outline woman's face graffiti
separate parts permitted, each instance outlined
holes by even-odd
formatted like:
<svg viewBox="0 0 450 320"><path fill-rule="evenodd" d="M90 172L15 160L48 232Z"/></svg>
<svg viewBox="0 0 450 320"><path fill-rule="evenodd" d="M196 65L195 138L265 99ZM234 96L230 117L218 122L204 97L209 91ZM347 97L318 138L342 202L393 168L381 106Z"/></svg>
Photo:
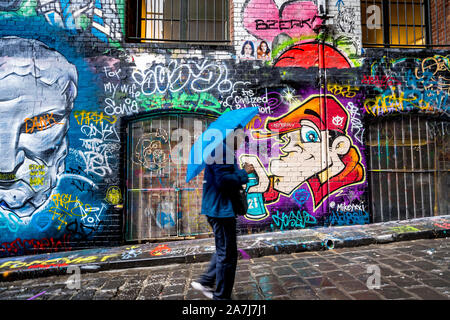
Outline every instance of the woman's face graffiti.
<svg viewBox="0 0 450 320"><path fill-rule="evenodd" d="M263 53L266 53L268 48L266 43L264 42L262 42L261 45L261 49Z"/></svg>
<svg viewBox="0 0 450 320"><path fill-rule="evenodd" d="M252 54L252 49L251 45L247 43L244 47L244 54L247 56L251 56Z"/></svg>

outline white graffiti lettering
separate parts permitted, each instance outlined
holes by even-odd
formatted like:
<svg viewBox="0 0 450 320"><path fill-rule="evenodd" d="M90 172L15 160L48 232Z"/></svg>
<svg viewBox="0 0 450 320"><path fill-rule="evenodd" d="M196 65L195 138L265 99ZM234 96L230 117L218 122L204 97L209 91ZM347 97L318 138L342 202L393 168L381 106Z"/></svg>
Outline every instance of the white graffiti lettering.
<svg viewBox="0 0 450 320"><path fill-rule="evenodd" d="M351 102L349 102L346 107L349 112L350 112L351 118L351 130L354 136L358 141L358 142L363 143L363 137L365 129L364 130L363 124L361 121L361 115L358 108Z"/></svg>
<svg viewBox="0 0 450 320"><path fill-rule="evenodd" d="M232 88L231 82L228 78L228 70L226 66L222 64L211 63L205 60L201 65L196 63L184 64L178 64L178 60L173 60L168 67L158 65L144 71L137 69L133 69L132 78L140 88L142 94L147 95L151 95L157 93L161 94L179 92L184 89L188 89L196 93L209 91L216 88L220 93L229 92Z"/></svg>
<svg viewBox="0 0 450 320"><path fill-rule="evenodd" d="M107 105L104 110L105 113L110 116L115 115L125 115L123 114L129 115L140 112L139 111L137 103L137 102L129 98L126 98L123 103L116 105L116 102L110 98L106 98L105 101L106 105Z"/></svg>

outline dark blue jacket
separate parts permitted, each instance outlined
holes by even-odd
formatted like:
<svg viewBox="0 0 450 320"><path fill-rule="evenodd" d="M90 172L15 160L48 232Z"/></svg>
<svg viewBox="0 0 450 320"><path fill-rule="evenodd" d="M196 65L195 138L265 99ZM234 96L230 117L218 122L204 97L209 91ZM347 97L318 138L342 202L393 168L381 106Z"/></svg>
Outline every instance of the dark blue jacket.
<svg viewBox="0 0 450 320"><path fill-rule="evenodd" d="M202 208L201 214L216 218L224 218L235 217L235 213L233 209L232 201L239 200L231 197L238 197L238 191L240 187L248 182L248 174L244 169L240 169L236 164L213 164L209 165L206 165L205 169L203 185Z"/></svg>

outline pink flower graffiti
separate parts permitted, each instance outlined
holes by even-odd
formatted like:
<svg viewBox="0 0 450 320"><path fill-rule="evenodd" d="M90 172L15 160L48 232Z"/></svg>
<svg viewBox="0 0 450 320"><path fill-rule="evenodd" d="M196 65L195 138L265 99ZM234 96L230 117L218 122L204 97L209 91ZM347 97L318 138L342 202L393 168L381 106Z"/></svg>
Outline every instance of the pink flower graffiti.
<svg viewBox="0 0 450 320"><path fill-rule="evenodd" d="M313 34L313 29L322 24L322 20L316 16L317 12L317 6L311 1L291 2L284 4L279 8L273 0L249 0L244 10L244 16L243 23L248 32L260 39L271 41L280 33L284 33L292 37L298 37L302 35Z"/></svg>

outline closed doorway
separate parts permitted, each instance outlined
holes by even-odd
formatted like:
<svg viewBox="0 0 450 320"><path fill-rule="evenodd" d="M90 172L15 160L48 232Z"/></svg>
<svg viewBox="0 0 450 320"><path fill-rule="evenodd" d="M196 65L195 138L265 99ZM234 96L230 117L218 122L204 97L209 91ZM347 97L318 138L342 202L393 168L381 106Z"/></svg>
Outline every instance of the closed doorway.
<svg viewBox="0 0 450 320"><path fill-rule="evenodd" d="M201 207L203 172L187 184L185 182L188 154L193 143L215 118L188 114L178 114L152 117L129 121L128 126L127 167L127 203L125 237L127 241L154 240L174 238L190 237L210 233L211 230L205 216L200 214ZM188 143L188 148L182 149L183 143Z"/></svg>
<svg viewBox="0 0 450 320"><path fill-rule="evenodd" d="M369 125L367 136L367 142L369 149L369 161L371 208L374 223L380 222L411 219L449 214L449 202L448 198L449 182L448 175L449 171L450 145L448 135L450 122L419 115L400 115L373 121Z"/></svg>

